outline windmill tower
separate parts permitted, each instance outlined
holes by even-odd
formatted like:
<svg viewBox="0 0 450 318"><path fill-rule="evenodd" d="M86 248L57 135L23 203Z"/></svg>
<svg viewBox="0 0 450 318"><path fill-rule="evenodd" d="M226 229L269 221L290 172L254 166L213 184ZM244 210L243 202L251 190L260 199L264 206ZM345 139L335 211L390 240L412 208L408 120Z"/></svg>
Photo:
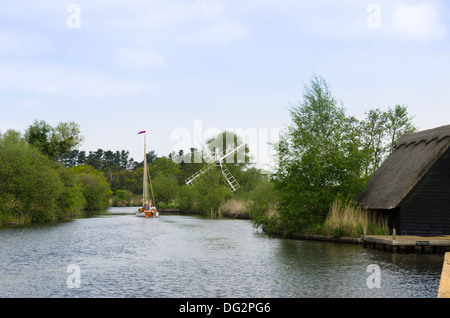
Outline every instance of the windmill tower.
<svg viewBox="0 0 450 318"><path fill-rule="evenodd" d="M227 184L231 189L232 191L236 191L240 186L234 177L228 169L224 163L226 159L232 156L245 146L245 144L233 145L233 148L229 150L223 155L220 157L216 150L214 158L206 147L199 141L203 148L205 155L205 160L208 164L204 167L195 173L186 180L186 184L192 186L197 179L206 172L215 167L220 168L222 174L227 182Z"/></svg>

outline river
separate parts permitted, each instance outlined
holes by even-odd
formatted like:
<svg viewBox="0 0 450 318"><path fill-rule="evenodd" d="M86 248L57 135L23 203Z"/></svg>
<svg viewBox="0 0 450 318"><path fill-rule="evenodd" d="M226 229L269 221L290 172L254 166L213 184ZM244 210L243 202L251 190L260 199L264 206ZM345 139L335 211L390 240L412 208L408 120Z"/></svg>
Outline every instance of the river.
<svg viewBox="0 0 450 318"><path fill-rule="evenodd" d="M357 245L327 242L289 240L269 237L260 230L254 228L250 220L218 219L180 215L161 215L157 218L147 219L134 216L135 208L111 208L104 212L66 222L0 227L0 297L90 297L156 297L161 298L192 297L254 297L291 298L326 297L365 298L396 297L434 298L438 288L444 255L393 253L374 250Z"/></svg>

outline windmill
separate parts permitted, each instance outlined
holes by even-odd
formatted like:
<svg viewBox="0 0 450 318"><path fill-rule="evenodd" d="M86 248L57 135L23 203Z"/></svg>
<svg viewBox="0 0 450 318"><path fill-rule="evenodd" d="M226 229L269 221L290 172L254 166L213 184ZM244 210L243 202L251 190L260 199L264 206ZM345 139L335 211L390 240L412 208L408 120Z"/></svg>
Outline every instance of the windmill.
<svg viewBox="0 0 450 318"><path fill-rule="evenodd" d="M226 159L232 156L246 145L242 143L238 145L233 144L233 148L229 150L220 158L216 150L214 158L206 147L198 140L202 146L205 154L204 159L209 164L199 170L186 180L186 184L192 186L194 183L200 176L214 167L220 168L221 172L225 178L229 187L230 187L232 191L236 191L240 186L234 177L225 165L224 162Z"/></svg>

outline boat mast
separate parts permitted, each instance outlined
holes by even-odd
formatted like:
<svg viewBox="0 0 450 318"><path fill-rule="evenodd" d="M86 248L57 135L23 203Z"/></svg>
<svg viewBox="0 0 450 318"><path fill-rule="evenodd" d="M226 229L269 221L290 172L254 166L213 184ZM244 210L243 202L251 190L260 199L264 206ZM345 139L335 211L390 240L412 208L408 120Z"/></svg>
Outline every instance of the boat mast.
<svg viewBox="0 0 450 318"><path fill-rule="evenodd" d="M145 203L147 200L147 168L146 143L146 133L144 133L144 163L143 182L143 205L145 205Z"/></svg>

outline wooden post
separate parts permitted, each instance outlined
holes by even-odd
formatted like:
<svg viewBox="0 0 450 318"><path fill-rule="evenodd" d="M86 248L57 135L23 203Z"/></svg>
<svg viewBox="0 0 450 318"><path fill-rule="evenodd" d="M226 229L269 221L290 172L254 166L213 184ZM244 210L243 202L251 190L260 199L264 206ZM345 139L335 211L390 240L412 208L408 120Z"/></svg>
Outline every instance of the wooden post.
<svg viewBox="0 0 450 318"><path fill-rule="evenodd" d="M396 240L396 230L397 229L393 228L393 238L391 239Z"/></svg>

